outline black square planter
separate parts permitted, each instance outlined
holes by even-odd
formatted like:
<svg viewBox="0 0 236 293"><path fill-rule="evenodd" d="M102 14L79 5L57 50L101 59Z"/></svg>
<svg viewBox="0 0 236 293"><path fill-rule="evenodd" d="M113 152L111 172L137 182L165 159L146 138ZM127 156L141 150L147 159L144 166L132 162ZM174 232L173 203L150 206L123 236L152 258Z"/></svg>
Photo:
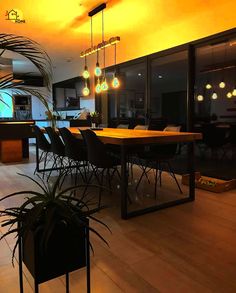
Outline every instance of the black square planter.
<svg viewBox="0 0 236 293"><path fill-rule="evenodd" d="M30 231L22 242L22 259L29 271L34 278L36 283L39 284L86 266L86 233L88 233L88 228L82 227L78 229L72 226L62 227L59 224L55 229L47 245L47 250L44 252L40 246L40 242L42 235L42 231L39 230L37 233Z"/></svg>

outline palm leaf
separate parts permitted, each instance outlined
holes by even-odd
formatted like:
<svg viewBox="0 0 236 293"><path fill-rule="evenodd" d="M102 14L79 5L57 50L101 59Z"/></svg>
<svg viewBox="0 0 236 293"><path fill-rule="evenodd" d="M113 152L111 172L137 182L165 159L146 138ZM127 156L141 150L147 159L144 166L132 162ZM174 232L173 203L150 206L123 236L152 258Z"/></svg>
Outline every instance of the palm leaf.
<svg viewBox="0 0 236 293"><path fill-rule="evenodd" d="M5 51L8 50L15 52L25 57L34 64L39 71L44 81L46 87L50 94L52 87L52 64L50 58L46 52L42 48L38 43L26 37L9 34L2 33L0 36L0 49L2 49L0 56L2 56ZM37 89L30 88L23 85L23 81L18 81L13 78L12 74L7 75L0 79L0 91L5 91L6 94L6 90L14 90L13 95L14 93L21 94L28 94L36 96L43 104L48 112L50 112L51 107L48 97ZM0 102L6 104L2 98L0 97ZM52 116L50 120L54 120Z"/></svg>
<svg viewBox="0 0 236 293"><path fill-rule="evenodd" d="M2 33L1 35L0 33L0 49L13 51L25 57L29 60L34 64L41 74L45 82L45 85L50 92L51 90L51 82L52 72L51 67L52 69L50 57L48 55L42 48L38 43L28 38L22 36L18 36L11 34L6 34Z"/></svg>

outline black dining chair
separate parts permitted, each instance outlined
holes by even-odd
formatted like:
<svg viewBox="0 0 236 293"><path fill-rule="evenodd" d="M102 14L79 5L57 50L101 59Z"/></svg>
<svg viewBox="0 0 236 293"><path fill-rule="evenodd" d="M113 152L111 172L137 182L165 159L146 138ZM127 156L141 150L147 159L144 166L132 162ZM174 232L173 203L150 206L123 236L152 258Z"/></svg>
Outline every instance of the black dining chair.
<svg viewBox="0 0 236 293"><path fill-rule="evenodd" d="M35 174L38 169L39 171L39 165L42 161L43 163L43 170L45 170L49 160L50 160L50 158L49 154L52 153L51 145L40 128L36 125L33 126L33 131L35 135L36 141L36 154L37 158L36 165L37 163L34 173ZM40 157L38 151L40 150L41 152ZM43 176L44 178L44 173Z"/></svg>
<svg viewBox="0 0 236 293"><path fill-rule="evenodd" d="M218 159L222 159L225 155L226 154L224 146L228 143L227 135L226 137L227 130L226 128L220 127L217 125L212 123L208 123L203 125L203 129L202 134L203 132L203 141L207 148L211 149L211 156L216 158ZM221 156L218 153L223 152Z"/></svg>
<svg viewBox="0 0 236 293"><path fill-rule="evenodd" d="M115 156L110 152L108 147L103 143L99 139L93 130L88 129L86 130L80 130L81 134L85 141L87 148L88 160L92 167L92 172L89 178L88 182L90 182L93 176L95 177L97 181L100 186L99 197L99 207L101 203L101 194L103 189L104 177L106 171L110 192L111 190L111 182L115 173L117 173L120 179L120 174L118 170L118 166L120 165L120 159ZM112 170L112 173L109 172ZM99 173L100 170L100 175Z"/></svg>
<svg viewBox="0 0 236 293"><path fill-rule="evenodd" d="M175 156L177 151L178 144L166 144L162 145L153 145L149 146L148 150L139 153L140 164L139 165L142 170L142 172L136 187L137 191L141 181L144 176L148 179L149 184L150 182L147 175L149 171L153 168L155 169L155 185L154 194L156 199L157 193L156 195L157 189L157 184L158 180L161 187L162 185L162 173L166 165L168 172L175 181L179 190L181 194L183 193L173 170L171 163ZM181 128L180 126L168 126L162 131L172 131L179 132Z"/></svg>
<svg viewBox="0 0 236 293"><path fill-rule="evenodd" d="M65 148L65 155L68 159L69 161L69 165L71 169L74 168L76 169L75 180L75 185L77 182L78 172L80 173L81 177L85 183L87 180L87 174L86 167L88 166L87 153L86 147L84 141L81 139L76 138L67 128L63 127L64 128L59 128L59 132L64 142Z"/></svg>
<svg viewBox="0 0 236 293"><path fill-rule="evenodd" d="M53 153L53 157L54 161L51 169L55 169L59 170L64 169L65 165L65 146L62 141L58 133L51 127L46 127L45 130L48 135L51 142L51 149ZM50 177L51 173L50 171L48 178Z"/></svg>

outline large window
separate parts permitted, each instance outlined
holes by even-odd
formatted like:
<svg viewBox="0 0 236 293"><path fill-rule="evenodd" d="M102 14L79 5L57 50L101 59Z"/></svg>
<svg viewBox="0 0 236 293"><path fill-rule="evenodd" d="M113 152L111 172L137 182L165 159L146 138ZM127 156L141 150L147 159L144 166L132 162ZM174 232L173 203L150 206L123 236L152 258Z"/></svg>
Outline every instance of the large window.
<svg viewBox="0 0 236 293"><path fill-rule="evenodd" d="M195 94L195 123L208 122L219 122L234 123L236 122L235 107L233 91L236 85L236 44L231 40L225 40L219 43L214 43L203 46L196 49L196 71Z"/></svg>
<svg viewBox="0 0 236 293"><path fill-rule="evenodd" d="M140 63L132 64L129 65L119 66L118 70L117 75L120 81L120 85L119 89L109 89L107 95L108 98L109 118L114 120L115 119L121 122L126 123L132 119L145 119L146 111L146 70L145 63L144 62ZM110 85L113 77L113 70L107 72L107 79Z"/></svg>
<svg viewBox="0 0 236 293"><path fill-rule="evenodd" d="M183 52L176 53L162 57L159 57L151 60L151 84L149 114L150 118L161 118L166 121L167 124L177 124L184 125L186 124L187 106L187 51L181 51Z"/></svg>

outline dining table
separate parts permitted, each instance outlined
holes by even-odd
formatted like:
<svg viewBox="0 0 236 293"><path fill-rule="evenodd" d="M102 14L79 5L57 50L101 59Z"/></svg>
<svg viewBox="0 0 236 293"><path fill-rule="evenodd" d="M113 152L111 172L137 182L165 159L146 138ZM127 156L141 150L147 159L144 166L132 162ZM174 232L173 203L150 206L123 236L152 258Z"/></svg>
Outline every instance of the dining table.
<svg viewBox="0 0 236 293"><path fill-rule="evenodd" d="M102 129L93 129L97 136L103 143L108 144L115 145L120 147L121 165L121 186L120 190L121 194L121 200L120 211L122 219L126 219L146 213L192 201L195 199L195 177L194 154L194 144L196 140L202 140L202 133L178 132L166 131L144 130L125 129L109 128L104 128ZM128 193L128 178L127 174L128 170L127 168L128 158L128 149L133 146L164 144L171 144L174 143L187 143L187 156L189 180L189 189L187 197L175 199L169 202L165 202L161 204L142 208L142 209L132 211L128 211L129 198ZM87 129L84 127L71 127L68 128L73 135L79 138L81 138L80 130Z"/></svg>

